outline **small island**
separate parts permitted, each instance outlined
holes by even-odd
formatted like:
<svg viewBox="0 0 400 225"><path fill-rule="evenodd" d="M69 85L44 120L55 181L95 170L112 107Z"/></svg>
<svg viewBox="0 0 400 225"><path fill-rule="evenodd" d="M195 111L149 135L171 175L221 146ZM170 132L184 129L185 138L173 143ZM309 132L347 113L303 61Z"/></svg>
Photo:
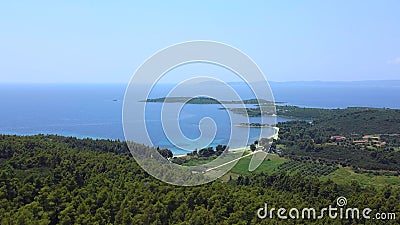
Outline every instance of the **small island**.
<svg viewBox="0 0 400 225"><path fill-rule="evenodd" d="M284 102L276 102L270 101L263 99L248 99L240 101L241 100L220 100L220 101L210 97L163 97L161 98L155 98L143 100L140 102L145 102L166 103L176 103L197 104L253 104L258 106L261 105L268 105L272 106L276 104L281 104Z"/></svg>

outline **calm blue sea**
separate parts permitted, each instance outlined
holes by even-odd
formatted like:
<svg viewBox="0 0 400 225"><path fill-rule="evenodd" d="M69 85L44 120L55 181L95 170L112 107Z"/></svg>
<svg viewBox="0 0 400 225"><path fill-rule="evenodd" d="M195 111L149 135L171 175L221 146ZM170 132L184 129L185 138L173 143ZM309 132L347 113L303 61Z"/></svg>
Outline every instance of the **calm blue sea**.
<svg viewBox="0 0 400 225"><path fill-rule="evenodd" d="M40 133L47 134L56 134L69 136L124 140L122 125L122 104L126 85L112 84L0 84L0 133L5 134L31 135ZM400 108L400 82L383 82L305 82L271 83L272 90L276 101L284 101L291 105L328 108L343 108L351 106L360 106L396 108ZM226 111L220 110L218 105L185 105L179 120L183 133L190 138L197 138L200 133L198 126L200 119L207 115L213 118L218 128L217 133L212 145L221 144L226 144L229 137L230 127L224 125L228 116ZM161 147L171 147L171 143L168 142L159 125L149 125L152 136L152 141ZM250 141L257 136L259 129L255 128L250 133ZM152 103L149 107L156 111L162 104ZM178 154L186 152L171 148ZM162 91L154 95L155 97L163 95ZM278 122L286 120L278 117ZM240 84L235 89L240 90ZM251 121L257 122L256 118ZM148 125L153 123L149 120Z"/></svg>

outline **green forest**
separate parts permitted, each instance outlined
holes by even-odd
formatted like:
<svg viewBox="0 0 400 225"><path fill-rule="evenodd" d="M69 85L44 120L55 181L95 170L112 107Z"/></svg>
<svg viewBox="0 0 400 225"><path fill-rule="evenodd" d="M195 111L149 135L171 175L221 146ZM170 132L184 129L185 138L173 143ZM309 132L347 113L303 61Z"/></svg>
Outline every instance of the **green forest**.
<svg viewBox="0 0 400 225"><path fill-rule="evenodd" d="M157 180L141 169L131 155L125 142L117 140L97 140L51 135L22 136L0 135L0 224L271 224L400 224L400 179L399 175L400 149L400 110L364 108L330 109L310 109L288 106L278 107L277 112L292 118L301 118L277 124L280 130L278 139L274 140L265 161L253 172L248 171L250 157L243 157L230 172L219 179L208 184L191 187L173 186ZM372 215L379 212L396 213L397 217L393 220L333 219L326 217L319 219L306 218L283 220L276 218L259 219L256 211L266 203L272 207L297 208L313 207L318 209L337 204L336 199L340 196L347 197L349 206L362 208L368 207L373 210ZM228 147L220 145L192 152L189 158L173 158L172 152L167 149L158 149L161 155L183 165L189 166L211 161ZM260 147L257 141L248 150L253 151ZM146 146L136 145L146 151Z"/></svg>
<svg viewBox="0 0 400 225"><path fill-rule="evenodd" d="M279 134L279 139L274 143L283 148L282 155L292 158L307 160L321 161L330 164L353 167L357 171L374 171L374 173L383 173L400 176L400 110L367 108L327 109L307 109L295 107L287 107L285 115L298 116L311 119L313 121L301 120L295 120L277 124L280 129Z"/></svg>
<svg viewBox="0 0 400 225"><path fill-rule="evenodd" d="M277 224L354 224L358 223L375 224L398 224L400 220L373 221L355 220L345 220L325 218L316 220L302 219L295 220L261 219L257 218L256 211L266 203L276 207L311 207L319 208L335 205L337 196L346 196L351 207L369 207L375 211L400 213L399 201L400 191L399 186L385 186L384 188L364 187L355 182L340 185L328 180L324 181L298 173L290 175L286 173L276 173L272 174L258 173L243 175L225 180L221 179L201 186L189 187L172 186L154 179L141 169L130 155L125 143L121 141L81 139L51 135L23 136L0 135L0 224Z"/></svg>

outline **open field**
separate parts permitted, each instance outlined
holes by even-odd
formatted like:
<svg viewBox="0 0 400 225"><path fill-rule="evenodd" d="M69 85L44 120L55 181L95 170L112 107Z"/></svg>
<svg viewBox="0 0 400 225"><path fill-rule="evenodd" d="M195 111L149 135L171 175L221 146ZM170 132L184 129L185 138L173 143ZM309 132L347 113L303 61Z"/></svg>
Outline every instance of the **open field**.
<svg viewBox="0 0 400 225"><path fill-rule="evenodd" d="M204 159L200 159L196 158L198 159L193 158L183 163L182 162L182 166L196 166L206 164L214 160L217 157L209 157Z"/></svg>
<svg viewBox="0 0 400 225"><path fill-rule="evenodd" d="M347 185L354 181L358 182L362 187L374 187L379 189L384 187L388 185L400 186L400 177L394 176L372 175L355 173L351 168L347 167L339 167L337 170L325 176L317 176L321 181L325 181L329 179L338 184ZM279 166L291 160L277 156L278 155L269 154L264 161L256 170L252 172L248 171L248 166L250 162L251 156L243 158L233 167L231 171L221 178L222 181L228 181L230 176L234 179L241 175L248 175L252 173L264 173L269 174L280 171Z"/></svg>
<svg viewBox="0 0 400 225"><path fill-rule="evenodd" d="M357 181L360 185L364 187L371 186L378 188L382 188L387 185L391 185L400 186L400 177L396 176L380 176L365 174L359 174L354 172L351 168L347 167L342 167L340 168L334 172L326 176L321 176L320 179L322 180L326 180L330 179L336 183L339 184L348 184L352 182L350 181Z"/></svg>
<svg viewBox="0 0 400 225"><path fill-rule="evenodd" d="M232 169L231 171L232 173L241 174L260 173L262 172L270 174L275 171L279 166L280 165L285 162L289 160L288 159L282 158L277 155L273 154L268 154L265 159L261 164L256 170L252 172L248 171L248 167L251 159L251 156L243 158L240 160L238 162Z"/></svg>
<svg viewBox="0 0 400 225"><path fill-rule="evenodd" d="M180 155L173 157L183 160L183 162L181 163L177 163L183 166L196 166L206 164L214 160L219 157L217 155L206 157L191 156L185 155ZM241 148L231 149L223 156L224 158L223 162L228 162L232 161L232 163L239 158L247 155L252 153L252 151L250 151L249 147L245 147Z"/></svg>

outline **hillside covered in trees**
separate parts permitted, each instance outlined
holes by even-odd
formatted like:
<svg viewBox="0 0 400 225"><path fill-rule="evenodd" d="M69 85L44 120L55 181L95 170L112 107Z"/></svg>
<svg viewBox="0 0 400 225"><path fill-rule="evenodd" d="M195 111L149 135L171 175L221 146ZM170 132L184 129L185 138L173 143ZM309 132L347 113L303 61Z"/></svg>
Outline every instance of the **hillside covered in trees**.
<svg viewBox="0 0 400 225"><path fill-rule="evenodd" d="M321 208L336 204L336 197L343 196L348 197L348 205L362 208L367 206L375 211L400 213L398 201L400 194L399 187L388 186L382 189L364 188L353 182L346 185L339 185L329 181L321 181L317 179L304 177L299 174L292 176L284 174L259 174L239 177L225 182L220 180L204 185L192 187L182 187L169 185L153 178L140 168L129 154L124 142L105 140L80 139L50 135L26 136L27 137L0 135L0 224L7 224L273 224L280 223L317 224L351 224L355 223L380 224L398 224L400 220L374 221L339 219L334 220L327 217L320 219L279 220L275 218L262 220L257 217L257 210L266 203L274 207L310 207Z"/></svg>
<svg viewBox="0 0 400 225"><path fill-rule="evenodd" d="M279 138L275 144L284 148L283 155L293 158L308 159L324 161L329 164L333 164L345 166L351 166L355 169L381 171L385 171L389 174L394 174L398 176L400 173L400 110L388 109L364 108L330 109L311 109L295 107L287 107L284 114L283 107L279 111L285 115L298 116L305 118L312 118L312 121L297 120L277 124L280 129Z"/></svg>

